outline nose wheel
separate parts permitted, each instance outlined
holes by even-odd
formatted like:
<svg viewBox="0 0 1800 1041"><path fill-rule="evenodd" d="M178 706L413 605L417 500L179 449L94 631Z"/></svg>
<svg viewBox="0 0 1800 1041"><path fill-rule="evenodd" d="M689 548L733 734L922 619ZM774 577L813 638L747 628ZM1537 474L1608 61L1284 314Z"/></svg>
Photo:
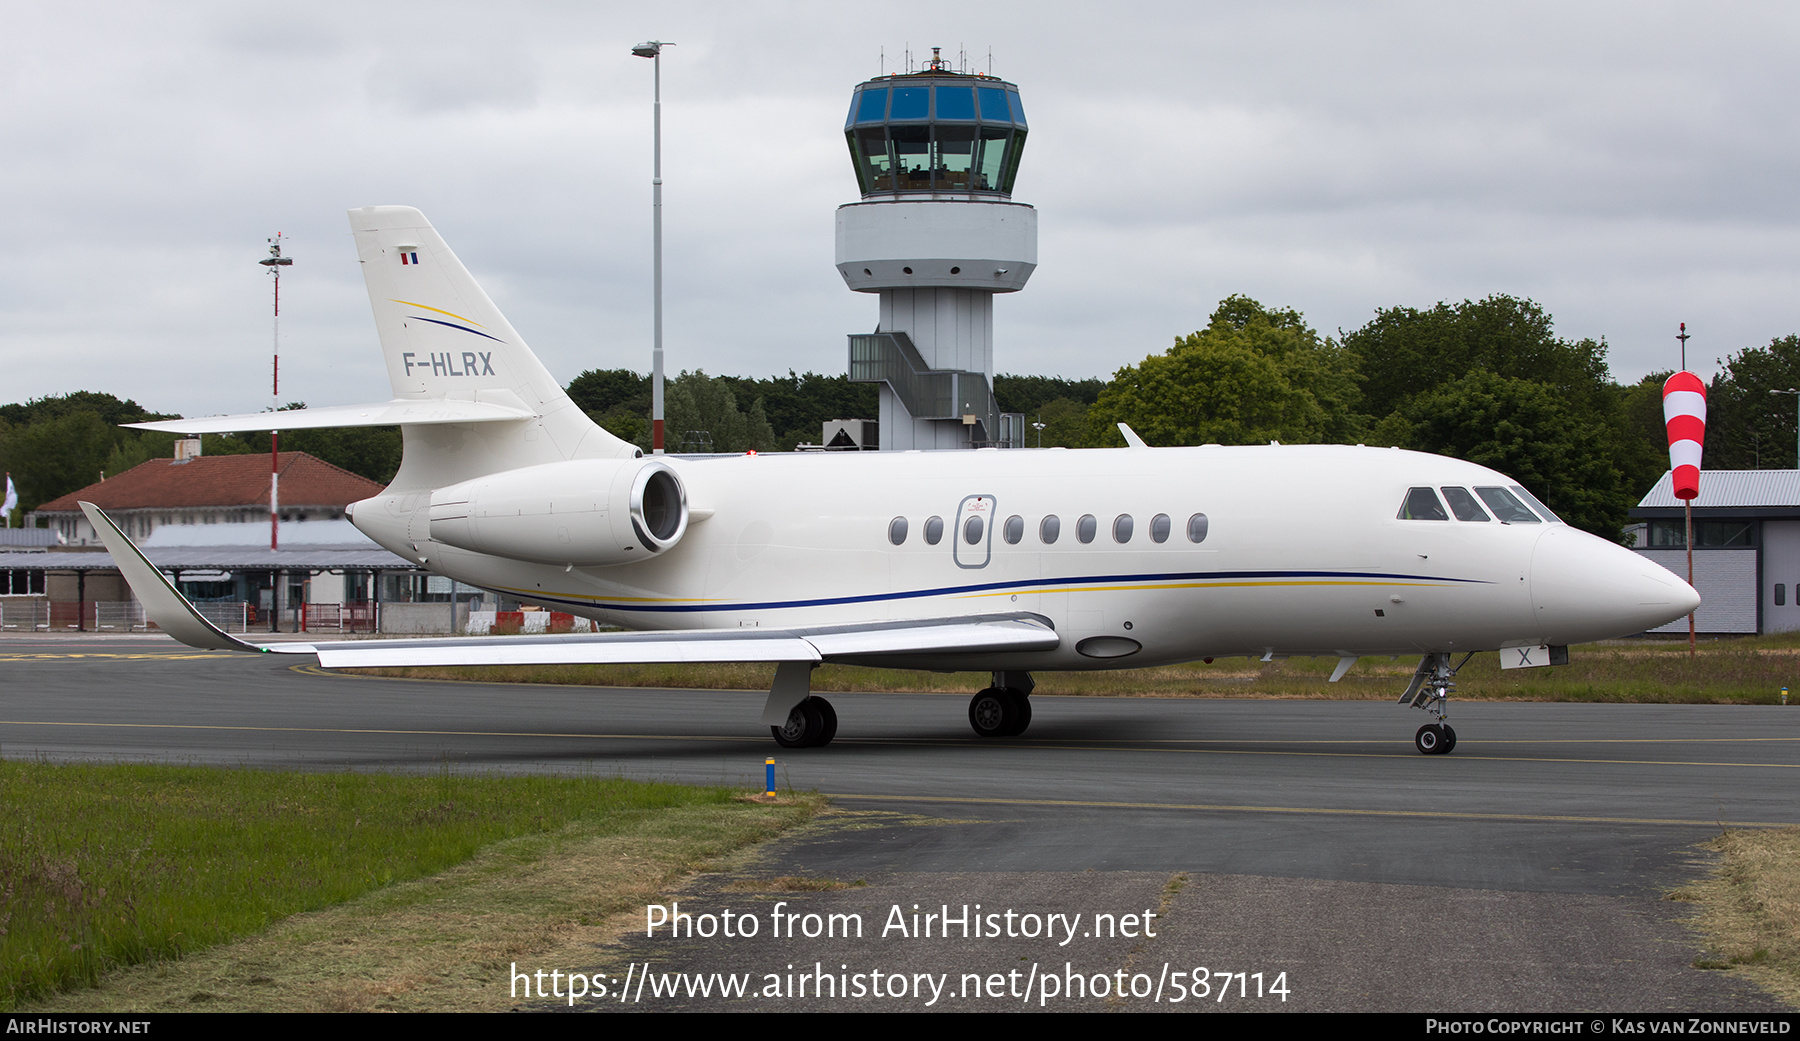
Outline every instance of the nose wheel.
<svg viewBox="0 0 1800 1041"><path fill-rule="evenodd" d="M1456 742L1455 731L1447 724L1432 723L1421 726L1415 735L1415 746L1420 753L1425 755L1446 754L1454 749Z"/></svg>

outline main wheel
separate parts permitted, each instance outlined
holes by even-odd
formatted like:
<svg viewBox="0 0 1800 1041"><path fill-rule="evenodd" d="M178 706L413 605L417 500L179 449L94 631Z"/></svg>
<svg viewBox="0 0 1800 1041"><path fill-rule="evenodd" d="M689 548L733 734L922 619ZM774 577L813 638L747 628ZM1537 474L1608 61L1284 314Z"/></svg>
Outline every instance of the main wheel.
<svg viewBox="0 0 1800 1041"><path fill-rule="evenodd" d="M1006 693L1015 717L1004 736L1016 736L1025 732L1032 720L1032 709L1029 697L1015 689L1008 688Z"/></svg>
<svg viewBox="0 0 1800 1041"><path fill-rule="evenodd" d="M986 688L972 697L969 708L969 720L972 728L979 737L994 738L1008 736L1011 732L1009 728L1017 722L1018 712L1011 704L1010 691L999 688Z"/></svg>
<svg viewBox="0 0 1800 1041"><path fill-rule="evenodd" d="M1415 746L1421 754L1430 755L1441 754L1448 751L1447 743L1450 739L1444 733L1445 728L1438 724L1425 724L1415 733Z"/></svg>
<svg viewBox="0 0 1800 1041"><path fill-rule="evenodd" d="M818 738L813 743L813 747L822 747L829 744L834 738L838 728L838 718L833 706L826 700L815 696L809 699L807 703L815 707L821 717L822 725L822 730Z"/></svg>
<svg viewBox="0 0 1800 1041"><path fill-rule="evenodd" d="M784 748L797 748L810 747L820 743L819 739L826 729L825 715L811 703L815 700L809 698L794 707L784 725L770 728L775 741ZM835 722L835 712L832 717Z"/></svg>

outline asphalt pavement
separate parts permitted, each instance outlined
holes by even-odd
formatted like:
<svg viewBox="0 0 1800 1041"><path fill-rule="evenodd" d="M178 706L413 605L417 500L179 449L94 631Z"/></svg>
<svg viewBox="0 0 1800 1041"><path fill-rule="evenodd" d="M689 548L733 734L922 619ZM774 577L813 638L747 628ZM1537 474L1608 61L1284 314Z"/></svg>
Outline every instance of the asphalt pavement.
<svg viewBox="0 0 1800 1041"><path fill-rule="evenodd" d="M1410 740L1424 714L1387 702L1037 697L1028 734L996 743L976 739L966 723L966 695L830 694L841 724L826 749L780 750L757 722L764 693L444 683L330 675L303 658L197 652L156 636L0 636L0 756L191 762L271 768L592 773L757 787L773 754L781 786L824 791L845 811L772 845L736 874L701 876L679 898L689 914L748 913L761 927L751 936L636 936L584 966L541 967L608 981L610 1000L585 995L577 1009L816 1008L1503 1011L1742 1011L1785 1007L1731 975L1691 967L1701 948L1683 922L1688 905L1663 899L1710 866L1698 845L1724 828L1800 825L1800 707L1451 703L1459 744L1450 756L1418 756ZM950 919L950 937L894 923L914 906ZM805 935L805 915L861 924L863 936ZM711 978L740 996L679 996ZM1089 935L1044 933L1053 914ZM792 879L829 880L839 888L797 890ZM777 903L800 924L780 936Z"/></svg>

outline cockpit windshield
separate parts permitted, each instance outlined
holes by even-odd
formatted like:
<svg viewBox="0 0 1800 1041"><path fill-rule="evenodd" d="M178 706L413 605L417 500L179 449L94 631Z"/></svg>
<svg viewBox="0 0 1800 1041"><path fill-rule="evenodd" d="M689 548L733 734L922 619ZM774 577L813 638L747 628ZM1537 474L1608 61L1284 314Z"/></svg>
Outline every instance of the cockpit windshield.
<svg viewBox="0 0 1800 1041"><path fill-rule="evenodd" d="M1450 486L1441 488L1445 498L1458 521L1488 522L1490 518L1466 488Z"/></svg>
<svg viewBox="0 0 1800 1041"><path fill-rule="evenodd" d="M1506 489L1501 487L1478 487L1474 490L1503 523L1541 523L1540 519Z"/></svg>
<svg viewBox="0 0 1800 1041"><path fill-rule="evenodd" d="M1563 523L1558 517L1521 486L1477 486L1474 491L1458 486L1409 488L1397 516L1401 520L1448 521L1453 513L1456 521L1481 523L1497 519L1504 524L1523 523L1534 524L1544 522Z"/></svg>

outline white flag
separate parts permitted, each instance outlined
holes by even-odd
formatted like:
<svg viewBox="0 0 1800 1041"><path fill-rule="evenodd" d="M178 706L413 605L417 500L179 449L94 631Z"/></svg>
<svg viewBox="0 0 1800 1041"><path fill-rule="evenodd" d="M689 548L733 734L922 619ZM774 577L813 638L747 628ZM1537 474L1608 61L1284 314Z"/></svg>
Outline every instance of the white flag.
<svg viewBox="0 0 1800 1041"><path fill-rule="evenodd" d="M9 474L7 474L4 500L0 504L0 518L8 517L18 506L18 498L14 484Z"/></svg>

